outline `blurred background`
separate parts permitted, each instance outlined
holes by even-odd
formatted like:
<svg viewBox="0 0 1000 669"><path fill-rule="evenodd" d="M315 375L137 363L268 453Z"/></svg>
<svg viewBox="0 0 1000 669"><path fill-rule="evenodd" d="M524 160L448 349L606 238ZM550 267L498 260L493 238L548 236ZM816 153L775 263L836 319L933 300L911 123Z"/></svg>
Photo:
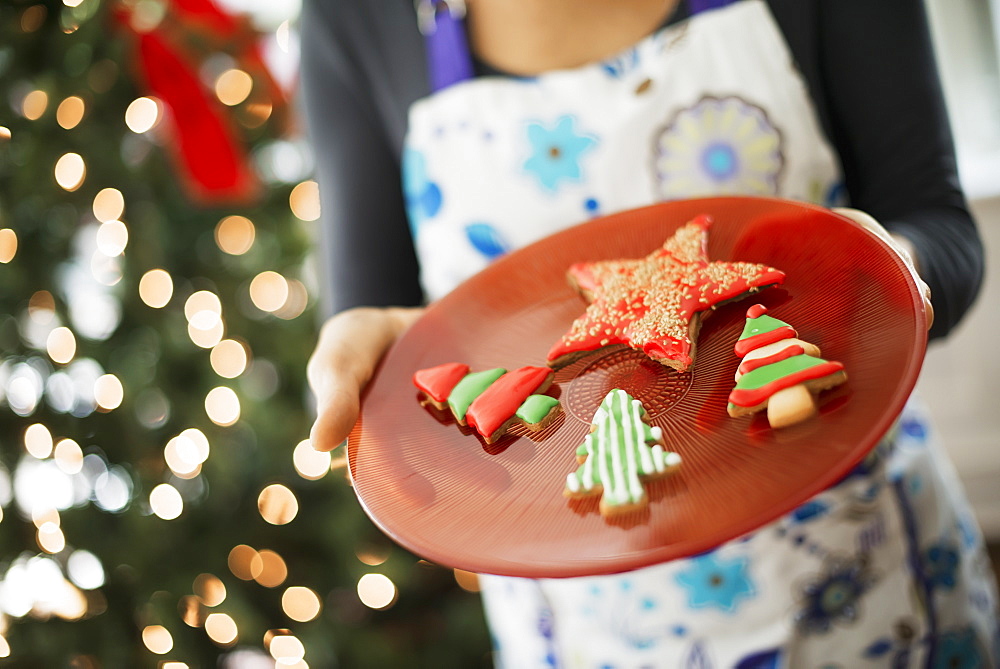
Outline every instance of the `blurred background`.
<svg viewBox="0 0 1000 669"><path fill-rule="evenodd" d="M317 274L311 254L320 212L309 147L295 114L298 3L253 0L0 0L0 667L306 668L311 667L489 667L489 646L473 575L428 564L394 546L364 517L347 480L343 452L317 453L306 440L311 418L303 371L319 323ZM932 346L920 383L990 539L1000 542L1000 413L992 407L1000 386L1000 360L991 344L1000 323L1000 283L992 276L974 311L947 343ZM961 172L995 264L1000 243L1000 81L996 48L1000 10L988 0L928 0L958 146Z"/></svg>
<svg viewBox="0 0 1000 669"><path fill-rule="evenodd" d="M317 327L317 285L310 255L320 211L311 155L294 113L298 3L194 0L1 0L0 10L0 579L0 665L6 667L139 667L466 667L487 665L488 639L473 576L429 565L397 548L367 521L347 481L343 452L316 453L307 440L311 416L303 373Z"/></svg>

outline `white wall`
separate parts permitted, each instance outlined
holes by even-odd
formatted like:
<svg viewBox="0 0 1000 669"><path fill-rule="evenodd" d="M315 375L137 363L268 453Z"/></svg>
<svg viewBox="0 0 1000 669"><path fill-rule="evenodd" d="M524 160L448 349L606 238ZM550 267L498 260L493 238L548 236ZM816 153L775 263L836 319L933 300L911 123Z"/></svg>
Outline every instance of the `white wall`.
<svg viewBox="0 0 1000 669"><path fill-rule="evenodd" d="M917 389L929 405L939 431L965 485L967 493L982 527L990 540L1000 542L1000 269L1000 201L1000 197L974 202L973 206L987 247L987 278L978 301L965 319L946 341L930 345Z"/></svg>

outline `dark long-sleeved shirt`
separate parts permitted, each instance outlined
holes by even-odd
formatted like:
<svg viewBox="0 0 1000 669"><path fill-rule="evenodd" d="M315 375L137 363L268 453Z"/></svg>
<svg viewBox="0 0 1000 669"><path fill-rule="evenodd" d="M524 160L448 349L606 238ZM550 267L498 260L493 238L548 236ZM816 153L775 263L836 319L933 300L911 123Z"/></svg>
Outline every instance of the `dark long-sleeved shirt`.
<svg viewBox="0 0 1000 669"><path fill-rule="evenodd" d="M932 290L935 318L931 338L947 335L968 309L979 291L983 270L983 247L958 183L954 150L921 0L767 0L805 81L823 126L841 161L851 206L869 212L889 230L907 237L914 244L922 276ZM328 286L326 307L330 313L354 306L419 305L422 300L417 263L406 219L400 177L400 160L410 104L430 93L424 46L411 0L306 0L302 17L302 90L307 123L316 157L323 207L323 243ZM670 21L686 20L685 0ZM477 63L478 73L494 73Z"/></svg>

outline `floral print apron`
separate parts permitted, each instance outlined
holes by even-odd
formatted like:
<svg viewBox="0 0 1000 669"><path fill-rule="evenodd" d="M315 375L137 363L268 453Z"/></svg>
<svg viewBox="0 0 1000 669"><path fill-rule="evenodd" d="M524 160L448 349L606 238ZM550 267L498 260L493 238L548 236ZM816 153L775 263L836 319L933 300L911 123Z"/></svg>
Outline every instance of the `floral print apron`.
<svg viewBox="0 0 1000 669"><path fill-rule="evenodd" d="M843 191L839 165L781 33L763 0L690 0L690 18L660 30L608 61L528 78L471 76L471 67L452 67L451 81L434 63L457 53L440 42L455 38L456 18L438 13L439 30L429 35L432 77L442 88L411 106L403 164L404 193L427 296L435 300L502 254L591 217L671 199L731 194L768 196L839 205ZM516 669L536 667L989 667L997 654L996 593L982 540L949 461L940 453L922 407L912 399L890 436L846 479L778 520L705 554L613 576L534 580L483 575L481 583L498 666Z"/></svg>

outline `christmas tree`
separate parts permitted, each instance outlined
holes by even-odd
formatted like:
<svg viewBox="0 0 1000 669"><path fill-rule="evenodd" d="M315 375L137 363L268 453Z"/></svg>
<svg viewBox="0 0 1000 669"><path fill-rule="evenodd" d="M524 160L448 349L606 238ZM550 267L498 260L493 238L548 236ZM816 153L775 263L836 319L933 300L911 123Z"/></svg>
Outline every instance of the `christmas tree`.
<svg viewBox="0 0 1000 669"><path fill-rule="evenodd" d="M847 381L842 363L820 359L820 349L813 344L799 339L796 331L788 324L769 315L765 306L758 304L749 308L743 333L735 345L735 353L743 359L735 375L736 386L729 396L728 413L735 417L766 409L770 426L776 428L789 426L810 418L818 412L813 395Z"/></svg>
<svg viewBox="0 0 1000 669"><path fill-rule="evenodd" d="M286 41L294 27L286 21L266 35L205 0L73 0L0 3L0 415L0 655L10 667L463 667L488 665L488 643L473 576L421 562L383 537L361 512L345 475L345 455L317 453L306 440L311 419L303 371L318 325L310 253L320 211L304 142L288 133L287 93L267 73L260 44Z"/></svg>
<svg viewBox="0 0 1000 669"><path fill-rule="evenodd" d="M564 493L567 497L578 498L600 493L600 512L605 515L612 515L623 510L636 511L646 506L648 499L643 483L647 480L665 475L676 468L681 460L677 454L665 450L662 429L645 423L646 410L640 402L621 389L610 390L594 416L592 430L575 452L580 465L576 471L567 475Z"/></svg>

